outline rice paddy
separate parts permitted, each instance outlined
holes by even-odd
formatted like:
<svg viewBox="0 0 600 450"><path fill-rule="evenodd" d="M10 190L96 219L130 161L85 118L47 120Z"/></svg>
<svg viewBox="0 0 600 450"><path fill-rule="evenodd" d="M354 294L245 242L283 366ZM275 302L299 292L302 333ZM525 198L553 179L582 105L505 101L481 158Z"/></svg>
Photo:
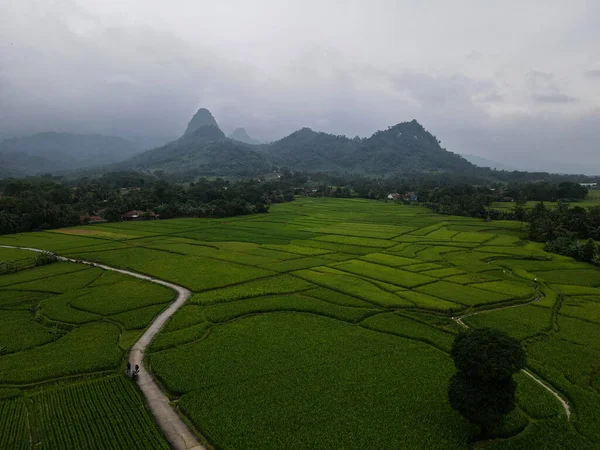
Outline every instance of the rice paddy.
<svg viewBox="0 0 600 450"><path fill-rule="evenodd" d="M172 317L150 347L146 362L193 427L213 446L220 449L369 448L573 448L600 447L600 353L596 339L600 325L600 270L522 243L517 222L486 222L470 218L438 216L423 208L362 200L304 198L272 207L268 214L226 219L181 219L93 225L46 232L0 236L0 244L43 248L78 259L95 261L150 275L185 286L195 295ZM97 448L135 448L118 421L75 418L76 412L86 408L121 408L124 400L139 420L131 425L137 436L151 435L153 448L167 448L134 386L121 376L126 350L175 296L169 289L79 264L60 263L34 268L28 251L0 249L0 259L19 262L18 271L0 276L0 444L14 448L96 448L86 434L111 443ZM451 317L464 314L468 326L498 328L521 340L528 354L530 370L563 394L572 406L571 422L553 396L526 376L518 376L518 407L492 440L472 443L472 427L449 406L445 389L454 369L448 351L458 327ZM82 431L55 434L56 421L72 423ZM107 390L120 393L108 403Z"/></svg>

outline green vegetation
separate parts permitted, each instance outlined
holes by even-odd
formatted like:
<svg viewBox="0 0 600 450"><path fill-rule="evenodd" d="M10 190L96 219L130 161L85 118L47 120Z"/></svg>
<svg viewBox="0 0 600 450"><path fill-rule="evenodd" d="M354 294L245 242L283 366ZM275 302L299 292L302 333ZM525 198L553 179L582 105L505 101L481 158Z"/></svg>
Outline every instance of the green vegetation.
<svg viewBox="0 0 600 450"><path fill-rule="evenodd" d="M144 402L132 381L126 379L120 374L84 382L66 383L42 388L31 395L33 406L33 412L36 416L38 438L40 442L40 448L47 449L101 448L106 449L170 449L159 430L145 409Z"/></svg>
<svg viewBox="0 0 600 450"><path fill-rule="evenodd" d="M451 353L457 371L450 380L448 393L451 406L472 422L480 427L482 433L485 437L490 430L501 424L504 417L515 408L516 384L512 376L525 367L526 361L526 354L518 341L499 331L487 328L480 328L460 333L456 338L452 346Z"/></svg>
<svg viewBox="0 0 600 450"><path fill-rule="evenodd" d="M106 224L0 237L0 244L30 246L137 271L186 286L194 292L192 298L166 324L147 351L148 363L181 411L214 447L226 449L267 448L512 448L587 448L600 445L599 417L600 395L597 334L600 323L600 286L594 266L544 251L543 244L524 243L519 223L437 215L423 207L355 199L305 198L273 206L268 214L224 219L179 219ZM87 266L62 262L36 267L29 252L7 249L5 259L17 262L18 271L0 275L0 437L6 429L16 430L10 447L18 448L21 432L27 449L31 431L41 448L83 447L83 434L53 432L58 419L116 443L129 413L105 420L68 416L106 400L101 408L132 408L141 421L131 424L133 436L157 435L135 389L121 374L124 354L146 327L174 298L171 290L123 275ZM516 409L506 416L504 425L488 429L490 441L471 443L473 429L448 404L447 384L453 372L450 348L460 327L451 317L464 314L463 322L475 329L492 327L520 341L527 352L529 370L569 399L573 420L569 423L558 400L524 374L516 376ZM47 422L23 420L46 403L58 411ZM121 448L137 448L127 437L121 437ZM106 391L122 392L118 398L103 398ZM152 446L165 447L162 439Z"/></svg>
<svg viewBox="0 0 600 450"><path fill-rule="evenodd" d="M17 273L0 275L0 449L40 449L99 448L121 449L138 448L170 448L144 406L144 402L133 383L120 374L123 358L129 345L122 345L126 329L143 329L175 297L171 290L117 273L106 274L103 270L79 264L57 262L53 264L37 266L33 263L20 269ZM13 250L13 256L33 254L23 250Z"/></svg>

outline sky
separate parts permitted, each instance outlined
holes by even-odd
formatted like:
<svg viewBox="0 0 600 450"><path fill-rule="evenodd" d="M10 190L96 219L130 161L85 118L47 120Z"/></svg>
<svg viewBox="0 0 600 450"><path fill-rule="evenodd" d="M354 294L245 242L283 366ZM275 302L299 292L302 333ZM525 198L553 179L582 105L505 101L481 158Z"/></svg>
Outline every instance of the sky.
<svg viewBox="0 0 600 450"><path fill-rule="evenodd" d="M600 2L596 0L453 0L251 0L0 0L0 136L23 135L46 130L117 135L149 143L181 135L192 115L200 107L208 108L226 133L243 126L251 137L270 142L303 127L336 134L367 136L380 129L415 118L442 141L444 147L457 153L474 154L526 169L558 170L573 167L600 167Z"/></svg>

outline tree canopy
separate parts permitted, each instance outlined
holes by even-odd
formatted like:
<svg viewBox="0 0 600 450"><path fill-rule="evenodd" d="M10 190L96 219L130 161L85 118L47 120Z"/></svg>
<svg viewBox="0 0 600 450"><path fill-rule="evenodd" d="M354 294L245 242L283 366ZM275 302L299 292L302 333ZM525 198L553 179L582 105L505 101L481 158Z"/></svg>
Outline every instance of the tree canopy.
<svg viewBox="0 0 600 450"><path fill-rule="evenodd" d="M455 340L451 352L457 371L449 381L448 395L451 406L470 421L479 426L484 434L492 427L502 422L504 416L515 408L515 400L516 384L512 376L524 367L526 363L526 355L519 342L502 332L497 330L486 328L480 328L459 334Z"/></svg>

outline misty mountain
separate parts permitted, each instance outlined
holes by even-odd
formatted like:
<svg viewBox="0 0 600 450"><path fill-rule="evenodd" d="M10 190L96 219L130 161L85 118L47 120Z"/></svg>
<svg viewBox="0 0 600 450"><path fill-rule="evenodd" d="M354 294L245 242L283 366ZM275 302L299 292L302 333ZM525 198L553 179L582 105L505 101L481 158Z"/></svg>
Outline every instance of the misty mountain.
<svg viewBox="0 0 600 450"><path fill-rule="evenodd" d="M209 111L201 108L191 119L183 136L162 146L142 153L121 164L114 165L112 169L133 169L146 172L151 172L159 170L172 174L191 173L205 175L230 175L249 176L262 174L270 169L270 164L264 154L251 148L246 144L227 138L218 126L217 122Z"/></svg>
<svg viewBox="0 0 600 450"><path fill-rule="evenodd" d="M523 166L519 169L516 168L507 164L500 163L480 156L469 154L461 154L462 157L473 164L479 167L485 167L493 169L510 171L519 170L524 170ZM536 169L540 171L540 168Z"/></svg>
<svg viewBox="0 0 600 450"><path fill-rule="evenodd" d="M542 170L560 174L581 174L589 176L597 176L600 172L600 164L579 163L575 162L571 163L551 161L546 160L540 162L539 166L535 166L529 162L523 165L523 170Z"/></svg>
<svg viewBox="0 0 600 450"><path fill-rule="evenodd" d="M249 136L244 128L236 128L232 134L230 134L229 138L240 142L252 145L259 145L263 143L259 141L254 139L253 139Z"/></svg>
<svg viewBox="0 0 600 450"><path fill-rule="evenodd" d="M254 146L226 137L209 111L201 108L191 119L183 136L163 146L145 152L123 163L119 168L140 170L150 172L160 170L170 174L223 175L260 175L274 168L280 167L309 172L325 171L330 172L351 172L375 175L416 172L429 173L452 172L472 173L480 170L462 157L440 147L438 140L415 120L399 124L374 134L368 138L353 138L314 131L308 128L303 128L273 143ZM248 137L242 128L234 135L241 138Z"/></svg>
<svg viewBox="0 0 600 450"><path fill-rule="evenodd" d="M30 175L45 172L62 172L104 165L124 160L139 152L139 148L130 141L117 137L98 135L84 135L67 133L45 132L29 136L5 139L0 144L1 176L17 176Z"/></svg>
<svg viewBox="0 0 600 450"><path fill-rule="evenodd" d="M267 146L266 152L275 164L305 171L349 171L377 175L382 174L416 172L473 171L476 167L459 156L440 147L438 140L415 120L395 125L384 131L379 131L368 138L352 138L318 132L305 128Z"/></svg>
<svg viewBox="0 0 600 450"><path fill-rule="evenodd" d="M188 124L188 125L184 134L184 137L188 137L198 131L199 129L207 127L212 127L220 130L218 125L216 121L210 112L206 108L202 108L197 111Z"/></svg>

